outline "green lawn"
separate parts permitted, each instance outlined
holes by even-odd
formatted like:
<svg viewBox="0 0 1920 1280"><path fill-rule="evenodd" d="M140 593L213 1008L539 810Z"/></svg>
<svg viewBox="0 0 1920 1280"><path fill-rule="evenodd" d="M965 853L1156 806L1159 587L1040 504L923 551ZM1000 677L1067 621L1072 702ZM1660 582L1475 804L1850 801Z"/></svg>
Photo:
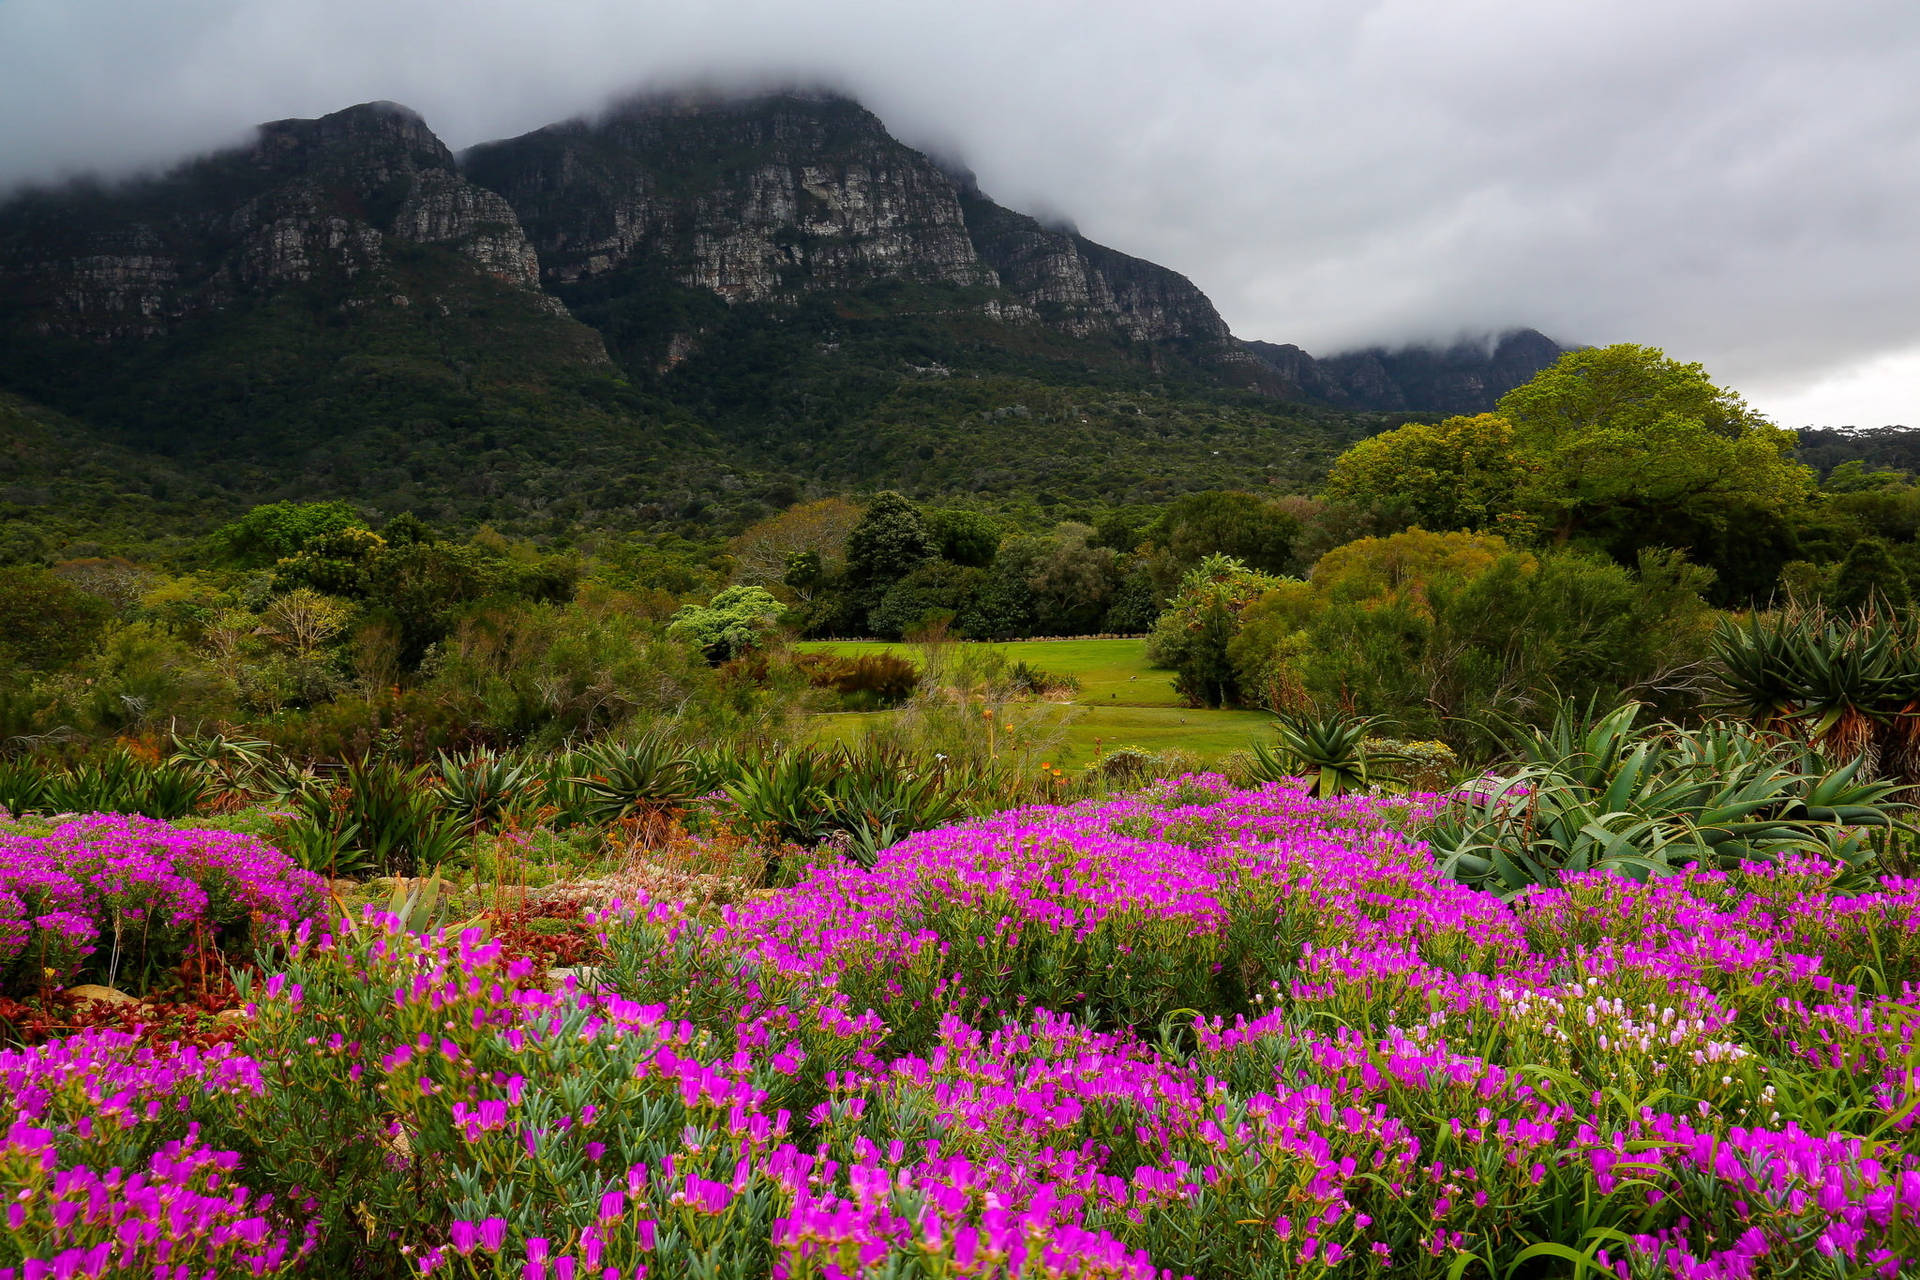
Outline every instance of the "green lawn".
<svg viewBox="0 0 1920 1280"><path fill-rule="evenodd" d="M1049 711L1067 721L1062 763L1086 765L1101 751L1129 745L1152 750L1184 749L1208 761L1245 746L1252 737L1265 731L1271 718L1260 712L1204 710L1185 707L1172 689L1171 673L1147 666L1143 639L1108 639L1100 640L1019 641L990 646L1002 652L1009 663L1023 661L1042 671L1075 676L1081 687L1074 700ZM819 718L819 740L830 743L856 741L889 712L823 714ZM852 656L872 652L894 652L924 666L926 660L916 645L873 642L808 642L801 648Z"/></svg>
<svg viewBox="0 0 1920 1280"><path fill-rule="evenodd" d="M1180 707L1181 701L1172 688L1172 672L1148 666L1143 639L1089 639L1049 641L1016 641L987 646L1002 653L1009 664L1022 661L1039 670L1075 677L1081 683L1077 702L1088 705ZM875 652L895 652L924 667L925 660L917 645L900 643L820 641L803 643L801 649L855 656Z"/></svg>

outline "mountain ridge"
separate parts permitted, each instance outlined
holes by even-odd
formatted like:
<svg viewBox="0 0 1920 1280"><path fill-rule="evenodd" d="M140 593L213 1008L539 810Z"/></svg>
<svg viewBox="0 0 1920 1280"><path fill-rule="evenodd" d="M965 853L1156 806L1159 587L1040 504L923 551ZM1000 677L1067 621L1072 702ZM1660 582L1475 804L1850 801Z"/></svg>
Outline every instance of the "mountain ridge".
<svg viewBox="0 0 1920 1280"><path fill-rule="evenodd" d="M832 95L771 94L735 102L650 98L454 154L416 112L383 101L261 126L250 141L116 187L79 183L0 202L0 388L241 499L366 493L463 518L518 522L745 516L804 494L888 485L1078 501L1147 501L1197 485L1312 485L1335 445L1393 424L1435 386L1456 400L1494 388L1465 358L1422 362L1391 353L1318 362L1294 348L1239 340L1188 277L995 203L969 177L899 142L859 103Z"/></svg>

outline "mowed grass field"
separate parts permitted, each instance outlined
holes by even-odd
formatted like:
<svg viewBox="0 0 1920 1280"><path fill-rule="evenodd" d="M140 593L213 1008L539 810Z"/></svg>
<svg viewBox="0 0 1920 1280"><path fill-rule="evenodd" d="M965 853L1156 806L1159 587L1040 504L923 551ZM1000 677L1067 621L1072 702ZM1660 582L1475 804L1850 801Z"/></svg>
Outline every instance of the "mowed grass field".
<svg viewBox="0 0 1920 1280"><path fill-rule="evenodd" d="M1071 702L1043 706L1036 711L1064 722L1063 763L1089 764L1100 751L1128 745L1156 751L1181 748L1209 762L1232 750L1245 748L1253 737L1265 734L1272 719L1263 713L1186 708L1173 690L1171 673L1148 666L1143 639L1092 639L1048 641L1019 641L983 646L1000 652L1009 664L1023 661L1041 671L1075 677L1081 687ZM827 714L820 716L819 739L827 743L855 742L889 712ZM925 657L914 644L827 641L803 643L802 649L853 656L874 652L892 652L924 667Z"/></svg>
<svg viewBox="0 0 1920 1280"><path fill-rule="evenodd" d="M1081 685L1076 701L1086 705L1098 704L1178 707L1182 701L1174 691L1171 672L1148 666L1144 639L1087 639L1083 640L1014 641L989 645L963 641L959 647L992 649L1002 654L1009 666L1022 661L1039 671L1075 677ZM820 641L799 644L802 650L838 653L849 657L878 652L894 653L925 667L925 658L918 646L908 643Z"/></svg>

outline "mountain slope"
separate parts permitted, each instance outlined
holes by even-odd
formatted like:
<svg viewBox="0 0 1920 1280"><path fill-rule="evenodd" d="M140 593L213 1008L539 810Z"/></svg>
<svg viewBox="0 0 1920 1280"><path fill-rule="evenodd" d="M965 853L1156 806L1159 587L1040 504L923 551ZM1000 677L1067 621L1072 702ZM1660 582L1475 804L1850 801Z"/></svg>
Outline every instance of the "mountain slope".
<svg viewBox="0 0 1920 1280"><path fill-rule="evenodd" d="M171 456L182 470L217 473L225 487L257 496L378 493L380 503L512 520L584 507L626 511L636 506L633 471L666 472L704 459L700 430L669 406L637 397L618 375L597 332L577 322L539 285L537 258L506 202L461 177L450 153L415 114L389 104L368 104L317 120L264 125L253 142L135 184L31 193L0 213L0 381L82 420L129 448Z"/></svg>
<svg viewBox="0 0 1920 1280"><path fill-rule="evenodd" d="M160 466L214 509L261 498L347 496L374 508L535 530L667 520L744 520L813 492L899 486L926 497L959 491L1002 505L1142 501L1192 488L1253 484L1309 488L1339 445L1393 422L1370 411L1454 406L1499 384L1462 350L1429 360L1387 352L1315 362L1296 349L1236 341L1207 297L1184 276L997 205L971 181L899 142L857 102L785 92L740 101L654 97L453 156L416 114L386 102L262 126L253 141L138 182L36 191L0 205L0 388L77 424L40 440L37 476L62 448L120 458L134 473Z"/></svg>
<svg viewBox="0 0 1920 1280"><path fill-rule="evenodd" d="M1184 277L1001 208L972 186L893 138L878 118L851 100L830 95L783 93L742 100L678 97L635 99L592 121L576 120L471 150L462 158L465 174L512 205L540 254L543 280L583 318L601 327L637 372L666 370L685 358L725 314L712 304L787 304L823 292L855 292L882 284L920 289L914 304L952 315L978 315L1013 326L1041 325L1076 338L1185 344L1196 358L1227 350L1228 330L1208 300ZM653 311L652 325L629 317Z"/></svg>
<svg viewBox="0 0 1920 1280"><path fill-rule="evenodd" d="M1411 346L1392 350L1378 347L1317 359L1293 345L1248 340L1240 345L1279 379L1278 393L1333 406L1391 412L1418 412L1432 414L1472 414L1491 410L1501 395L1526 382L1557 359L1565 348L1535 330L1523 329L1505 332L1490 346L1465 341L1446 348Z"/></svg>

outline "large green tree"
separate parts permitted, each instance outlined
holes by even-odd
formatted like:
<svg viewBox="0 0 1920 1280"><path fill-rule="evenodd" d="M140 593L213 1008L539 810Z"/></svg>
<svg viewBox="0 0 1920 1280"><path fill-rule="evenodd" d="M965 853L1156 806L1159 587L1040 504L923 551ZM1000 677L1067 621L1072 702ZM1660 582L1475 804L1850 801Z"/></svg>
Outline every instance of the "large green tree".
<svg viewBox="0 0 1920 1280"><path fill-rule="evenodd" d="M1334 462L1323 492L1329 500L1378 510L1397 521L1435 531L1486 531L1518 510L1518 495L1532 468L1516 447L1514 425L1496 414L1451 417L1437 424L1415 423L1372 437L1353 446Z"/></svg>
<svg viewBox="0 0 1920 1280"><path fill-rule="evenodd" d="M875 497L846 539L847 576L856 586L884 588L936 554L937 546L919 510L898 492L884 491Z"/></svg>
<svg viewBox="0 0 1920 1280"><path fill-rule="evenodd" d="M47 569L30 566L0 567L0 669L15 665L32 670L51 670L75 661L91 652L111 617L112 609L106 600L76 586Z"/></svg>
<svg viewBox="0 0 1920 1280"><path fill-rule="evenodd" d="M365 520L353 506L340 500L308 503L278 502L254 507L242 518L217 530L211 539L217 552L239 566L253 568L266 567L283 558L294 556L319 536L354 527L364 527Z"/></svg>
<svg viewBox="0 0 1920 1280"><path fill-rule="evenodd" d="M1171 503L1145 535L1155 545L1167 549L1181 566L1193 566L1212 554L1230 556L1261 572L1280 572L1289 565L1293 541L1300 531L1299 521L1274 502L1253 494L1234 491L1209 491L1185 494Z"/></svg>
<svg viewBox="0 0 1920 1280"><path fill-rule="evenodd" d="M1256 599L1282 585L1282 580L1251 568L1232 556L1209 555L1185 575L1178 593L1158 619L1147 644L1147 655L1152 665L1175 670L1175 689L1194 706L1218 707L1235 705L1242 700L1242 689L1229 653L1244 610Z"/></svg>
<svg viewBox="0 0 1920 1280"><path fill-rule="evenodd" d="M1537 464L1520 494L1521 505L1535 513L1556 544L1582 536L1624 551L1619 542L1693 547L1724 538L1736 525L1778 520L1811 491L1813 473L1793 460L1794 433L1776 427L1732 391L1716 386L1699 363L1682 364L1653 347L1618 344L1570 352L1498 402L1499 415L1512 424L1520 453Z"/></svg>
<svg viewBox="0 0 1920 1280"><path fill-rule="evenodd" d="M1794 434L1776 427L1733 392L1715 385L1701 366L1671 360L1657 348L1622 344L1570 352L1498 402L1497 413L1399 429L1355 446L1334 463L1327 496L1432 528L1490 529L1551 544L1604 550L1628 566L1649 548L1676 548L1715 572L1715 597L1729 604L1770 594L1783 563L1798 554L1794 528L1812 491L1812 472L1793 460Z"/></svg>

